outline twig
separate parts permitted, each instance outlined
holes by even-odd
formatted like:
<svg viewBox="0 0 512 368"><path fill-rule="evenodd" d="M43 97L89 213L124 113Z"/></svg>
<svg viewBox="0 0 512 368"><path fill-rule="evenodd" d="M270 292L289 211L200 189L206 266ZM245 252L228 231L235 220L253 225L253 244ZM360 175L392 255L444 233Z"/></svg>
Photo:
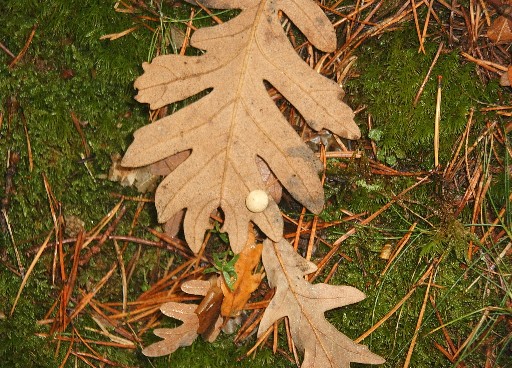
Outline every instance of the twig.
<svg viewBox="0 0 512 368"><path fill-rule="evenodd" d="M0 49L6 53L7 55L11 57L11 59L14 59L16 57L4 44L0 42Z"/></svg>
<svg viewBox="0 0 512 368"><path fill-rule="evenodd" d="M30 138L28 132L28 128L26 119L24 114L23 109L20 108L19 113L22 121L27 143L27 148L29 164L29 171L32 172L33 168L33 159L31 145Z"/></svg>

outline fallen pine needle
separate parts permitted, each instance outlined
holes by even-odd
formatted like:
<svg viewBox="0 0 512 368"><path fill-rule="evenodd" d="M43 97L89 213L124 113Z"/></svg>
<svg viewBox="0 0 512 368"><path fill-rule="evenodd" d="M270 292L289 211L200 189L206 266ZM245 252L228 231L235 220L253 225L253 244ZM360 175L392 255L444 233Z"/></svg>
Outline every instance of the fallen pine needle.
<svg viewBox="0 0 512 368"><path fill-rule="evenodd" d="M39 249L27 271L23 279L12 307L10 314L12 316L15 310L18 301L31 273L33 270L39 259L46 247L52 235L53 231L53 229L52 229Z"/></svg>
<svg viewBox="0 0 512 368"><path fill-rule="evenodd" d="M440 125L441 107L442 83L442 76L439 74L438 79L437 95L436 106L434 128L434 167L436 170L439 165L439 140L440 128L439 123Z"/></svg>
<svg viewBox="0 0 512 368"><path fill-rule="evenodd" d="M385 322L407 301L417 288L418 286L422 284L425 279L429 276L433 269L434 265L432 263L430 266L420 279L398 303L383 317L368 330L360 336L354 340L355 343L359 343L371 334Z"/></svg>
<svg viewBox="0 0 512 368"><path fill-rule="evenodd" d="M433 276L433 272L430 272L429 280L427 286L422 306L419 315L417 323L415 330L404 364L403 368L409 368L410 362L421 326L428 299Z"/></svg>

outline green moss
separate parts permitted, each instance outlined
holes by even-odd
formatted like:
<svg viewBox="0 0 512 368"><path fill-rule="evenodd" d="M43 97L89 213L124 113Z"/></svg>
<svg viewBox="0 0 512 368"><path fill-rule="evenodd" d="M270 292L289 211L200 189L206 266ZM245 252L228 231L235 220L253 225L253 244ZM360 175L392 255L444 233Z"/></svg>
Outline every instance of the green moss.
<svg viewBox="0 0 512 368"><path fill-rule="evenodd" d="M438 43L425 43L426 54L418 53L417 39L411 36L415 31L411 28L406 28L367 43L362 49L356 64L361 76L350 81L346 87L348 94L355 97L354 103L365 103L368 107L366 111L372 117L373 129L366 134L376 142L379 159L392 166L399 162L403 166L430 169L433 165L433 143L437 90L437 76L442 76L442 90L440 136L440 161L445 162L449 159L454 143L465 127L470 109L480 102L487 103L497 101L497 83L492 83L485 87L480 83L474 71L474 64L464 62L459 55L457 50L441 53L416 107L413 106L413 102L431 64L438 47Z"/></svg>

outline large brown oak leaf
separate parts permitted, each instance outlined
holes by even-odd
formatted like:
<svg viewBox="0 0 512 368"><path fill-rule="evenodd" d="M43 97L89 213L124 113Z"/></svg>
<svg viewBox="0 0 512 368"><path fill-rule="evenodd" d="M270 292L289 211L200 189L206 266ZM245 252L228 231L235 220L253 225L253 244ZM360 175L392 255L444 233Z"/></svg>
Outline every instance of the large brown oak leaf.
<svg viewBox="0 0 512 368"><path fill-rule="evenodd" d="M206 52L200 56L163 55L143 65L145 73L135 81L135 86L138 90L137 101L148 103L153 110L210 89L207 95L171 115L135 131L135 139L123 158L122 165L128 167L144 166L191 148L191 156L163 180L156 192L155 200L160 222L164 222L186 207L184 230L187 241L194 252L199 250L206 229L210 228L209 217L211 211L220 207L226 216L222 230L228 232L233 252L238 253L246 242L248 221L252 221L272 240L277 241L282 237L283 223L278 207L273 200L263 212L253 213L246 208L245 199L250 191L266 188L256 165L256 156L262 158L287 190L300 202L315 214L323 208L323 189L317 174L321 167L316 157L301 140L268 95L264 81L270 82L301 114L314 130L327 129L340 136L352 139L359 138L360 132L353 120L353 111L341 101L344 92L336 83L323 77L306 65L293 49L281 26L279 15L280 10L296 25L316 48L331 53L336 47L335 30L326 16L312 0L197 0L208 8L241 9L241 13L230 21L216 26L196 30L191 39L191 45Z"/></svg>
<svg viewBox="0 0 512 368"><path fill-rule="evenodd" d="M304 352L304 359L301 368L349 368L351 362L370 364L381 364L386 361L379 356L369 351L368 347L356 343L340 332L324 318L324 311L361 301L365 296L361 291L349 286L337 286L325 284L311 284L304 279L305 275L316 271L317 267L312 263L301 257L285 239L277 243L265 240L262 257L270 286L276 288L275 294L265 311L259 326L258 336L262 335L275 322L281 318L288 317L293 341L300 350Z"/></svg>

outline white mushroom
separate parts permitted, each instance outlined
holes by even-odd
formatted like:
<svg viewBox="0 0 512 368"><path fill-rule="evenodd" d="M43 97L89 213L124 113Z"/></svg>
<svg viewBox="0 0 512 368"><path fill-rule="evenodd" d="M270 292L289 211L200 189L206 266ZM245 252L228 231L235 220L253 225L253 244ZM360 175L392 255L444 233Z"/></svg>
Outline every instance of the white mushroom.
<svg viewBox="0 0 512 368"><path fill-rule="evenodd" d="M246 198L246 206L250 212L258 213L264 211L267 207L269 203L269 199L266 192L258 189L259 190L254 190L249 193Z"/></svg>

